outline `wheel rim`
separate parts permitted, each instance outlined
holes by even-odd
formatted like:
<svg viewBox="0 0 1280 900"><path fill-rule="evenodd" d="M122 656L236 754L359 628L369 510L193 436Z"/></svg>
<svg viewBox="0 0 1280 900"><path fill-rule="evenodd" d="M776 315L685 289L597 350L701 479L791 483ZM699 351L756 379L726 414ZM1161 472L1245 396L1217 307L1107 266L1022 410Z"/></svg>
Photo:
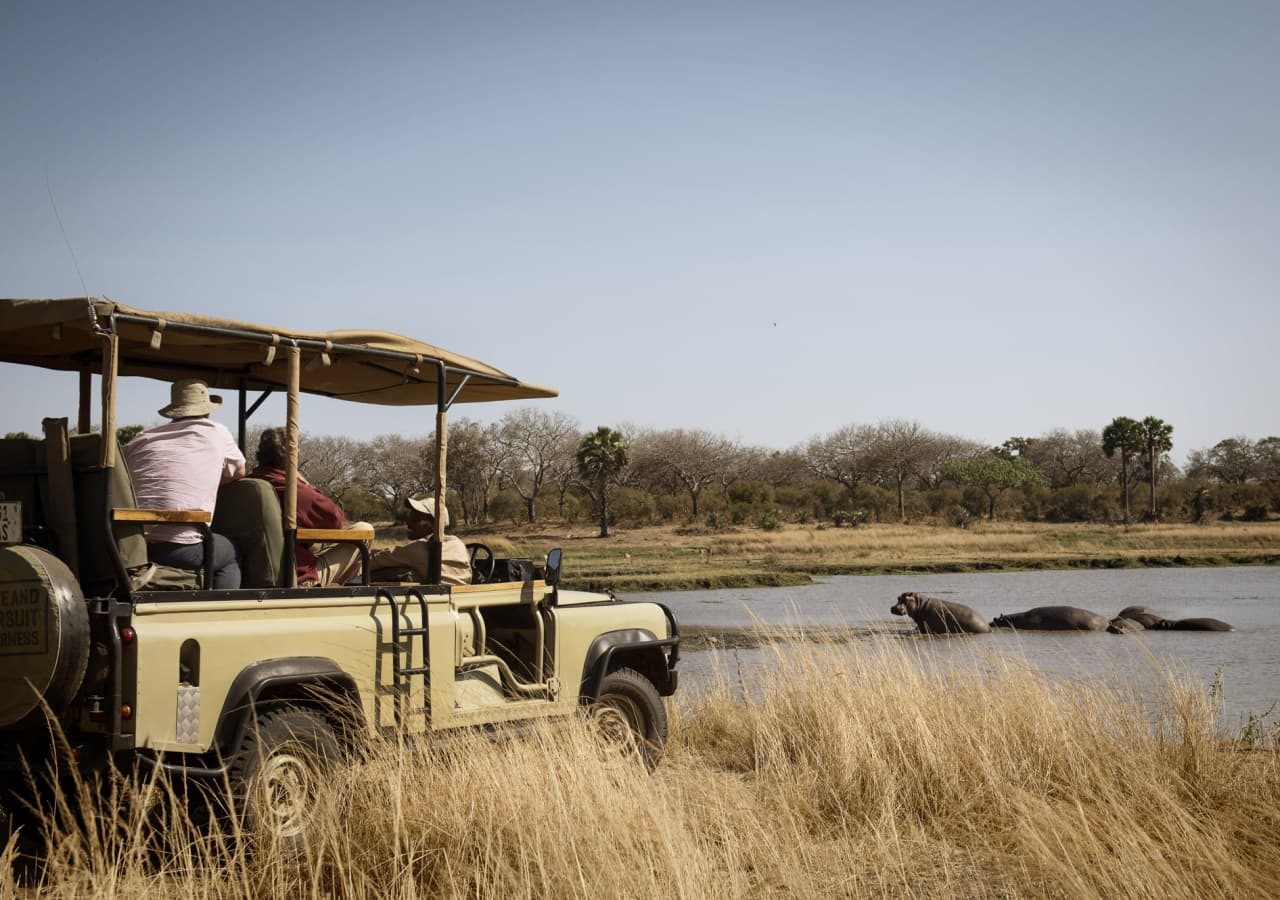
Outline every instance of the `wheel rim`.
<svg viewBox="0 0 1280 900"><path fill-rule="evenodd" d="M592 719L598 734L608 744L619 748L626 753L639 752L643 717L637 705L628 698L615 695L609 695L600 698L592 709Z"/></svg>
<svg viewBox="0 0 1280 900"><path fill-rule="evenodd" d="M311 766L300 756L290 753L278 753L265 760L256 783L256 789L259 824L277 838L294 838L304 833L309 802L315 791L315 775Z"/></svg>

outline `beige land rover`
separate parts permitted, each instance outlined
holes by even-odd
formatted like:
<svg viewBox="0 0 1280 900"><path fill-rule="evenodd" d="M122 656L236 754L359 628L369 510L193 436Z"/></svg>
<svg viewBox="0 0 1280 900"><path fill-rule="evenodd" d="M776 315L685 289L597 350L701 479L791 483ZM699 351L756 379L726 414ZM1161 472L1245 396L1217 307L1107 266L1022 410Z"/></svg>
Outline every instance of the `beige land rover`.
<svg viewBox="0 0 1280 900"><path fill-rule="evenodd" d="M425 583L377 583L368 568L367 531L299 529L296 524L297 434L304 396L317 395L363 403L435 407L437 504L446 491L447 411L456 403L556 396L477 361L399 335L361 330L309 333L184 313L142 311L105 298L0 300L0 361L79 373L79 404L73 429L66 418L46 418L43 438L0 440L0 788L19 792L47 766L99 773L112 766L231 783L251 824L285 839L304 833L306 798L325 764L333 764L368 735L430 735L447 730L587 712L617 736L631 741L652 766L668 734L663 698L677 689L678 626L670 611L661 605L562 589L560 552L552 548L544 561L482 558L474 585L440 585L440 529L433 538L432 575ZM243 450L246 423L270 393L283 392L287 402L287 487L282 504L268 483L246 478L223 488L214 512L136 509L130 478L116 443L116 396L124 375L173 381L194 376L238 395L239 440ZM191 523L206 536L225 533L239 546L244 584L237 590L206 590L211 574L158 568L148 563L143 527L161 521ZM292 552L296 542L358 542L364 562L359 585L297 588Z"/></svg>

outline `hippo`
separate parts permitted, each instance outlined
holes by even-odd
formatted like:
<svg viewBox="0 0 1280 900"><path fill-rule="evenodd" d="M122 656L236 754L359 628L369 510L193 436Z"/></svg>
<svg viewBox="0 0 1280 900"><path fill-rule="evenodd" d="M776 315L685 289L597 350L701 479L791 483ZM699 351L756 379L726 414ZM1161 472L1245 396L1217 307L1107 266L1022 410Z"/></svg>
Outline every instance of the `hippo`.
<svg viewBox="0 0 1280 900"><path fill-rule="evenodd" d="M1124 608L1117 614L1117 618L1123 618L1138 622L1146 629L1155 629L1164 627L1165 619L1146 606L1132 606Z"/></svg>
<svg viewBox="0 0 1280 900"><path fill-rule="evenodd" d="M1107 632L1115 634L1128 634L1142 632L1146 630L1146 626L1143 625L1141 621L1126 617L1118 616L1110 620L1106 629Z"/></svg>
<svg viewBox="0 0 1280 900"><path fill-rule="evenodd" d="M999 616L990 623L993 628L1004 627L1027 630L1071 630L1102 631L1108 628L1108 619L1101 615L1084 609L1067 606L1037 607L1027 611Z"/></svg>
<svg viewBox="0 0 1280 900"><path fill-rule="evenodd" d="M1179 620L1166 620L1161 627L1165 629L1176 630L1185 630L1227 632L1234 630L1233 626L1221 620L1210 618L1188 618Z"/></svg>
<svg viewBox="0 0 1280 900"><path fill-rule="evenodd" d="M929 597L913 592L908 592L900 595L896 604L889 609L894 615L908 615L914 620L920 632L924 634L969 633L988 633L991 629L974 610L962 604Z"/></svg>

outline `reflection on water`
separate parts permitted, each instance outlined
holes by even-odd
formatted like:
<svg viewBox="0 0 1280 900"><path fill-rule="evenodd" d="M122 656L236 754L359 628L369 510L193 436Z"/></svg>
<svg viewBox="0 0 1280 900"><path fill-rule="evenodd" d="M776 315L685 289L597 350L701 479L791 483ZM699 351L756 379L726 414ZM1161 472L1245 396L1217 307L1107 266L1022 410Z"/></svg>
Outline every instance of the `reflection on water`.
<svg viewBox="0 0 1280 900"><path fill-rule="evenodd" d="M1207 568L831 577L809 586L652 593L630 597L657 600L671 606L682 624L731 627L749 626L755 621L773 624L897 627L926 660L962 662L981 659L988 653L1017 655L1053 674L1068 677L1088 674L1149 693L1163 684L1168 671L1182 674L1207 687L1219 678L1223 689L1223 726L1232 730L1251 713L1263 714L1280 702L1280 569L1269 567ZM991 635L913 638L914 624L887 611L903 591L915 591L971 605L985 619L1038 606L1073 605L1111 617L1128 605L1148 605L1166 618L1213 617L1230 622L1237 630L1231 633L1152 631L1134 634L995 631ZM682 689L697 690L712 672L713 654L693 651L682 656ZM774 651L743 649L721 655L731 666L748 671L767 665Z"/></svg>

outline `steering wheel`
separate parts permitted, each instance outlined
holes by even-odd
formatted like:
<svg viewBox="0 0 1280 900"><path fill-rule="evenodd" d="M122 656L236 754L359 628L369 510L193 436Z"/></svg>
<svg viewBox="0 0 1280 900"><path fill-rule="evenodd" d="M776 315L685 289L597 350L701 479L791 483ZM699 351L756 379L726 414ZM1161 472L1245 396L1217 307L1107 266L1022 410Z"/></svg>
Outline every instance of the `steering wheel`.
<svg viewBox="0 0 1280 900"><path fill-rule="evenodd" d="M488 583L493 577L496 569L496 558L491 548L482 543L467 543L467 547L472 571L472 582L476 584Z"/></svg>

